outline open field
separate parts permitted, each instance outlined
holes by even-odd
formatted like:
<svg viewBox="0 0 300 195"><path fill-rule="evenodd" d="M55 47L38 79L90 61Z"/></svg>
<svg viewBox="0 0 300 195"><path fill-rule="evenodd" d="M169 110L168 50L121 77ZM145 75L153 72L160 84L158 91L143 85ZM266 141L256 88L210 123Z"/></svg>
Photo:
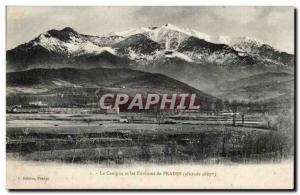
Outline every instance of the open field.
<svg viewBox="0 0 300 195"><path fill-rule="evenodd" d="M7 127L42 127L63 126L97 126L107 124L116 124L120 122L120 119L125 118L129 120L133 124L158 124L157 118L158 116L154 114L136 113L105 114L52 114L42 113L44 114L36 113L19 113L17 114L7 114ZM164 120L173 122L177 124L212 124L212 125L216 124L231 125L232 123L232 116L213 115L205 114L196 114L192 113L183 115L179 114L175 114L164 116ZM265 121L261 120L261 116L246 115L244 119L243 126L261 127L265 127L266 125ZM237 126L242 124L241 116L237 116L236 121Z"/></svg>
<svg viewBox="0 0 300 195"><path fill-rule="evenodd" d="M7 156L24 160L45 161L52 161L72 163L124 164L141 162L162 163L168 164L189 162L212 163L253 162L276 161L287 158L293 152L291 146L292 140L281 133L273 129L268 129L260 125L252 126L246 124L242 125L238 123L234 126L215 121L211 124L191 123L190 120L186 120L170 124L159 124L151 122L150 118L144 122L138 122L120 123L117 115L106 115L105 117L97 115L75 116L77 115L26 115L7 115ZM84 118L90 118L91 119L88 123Z"/></svg>

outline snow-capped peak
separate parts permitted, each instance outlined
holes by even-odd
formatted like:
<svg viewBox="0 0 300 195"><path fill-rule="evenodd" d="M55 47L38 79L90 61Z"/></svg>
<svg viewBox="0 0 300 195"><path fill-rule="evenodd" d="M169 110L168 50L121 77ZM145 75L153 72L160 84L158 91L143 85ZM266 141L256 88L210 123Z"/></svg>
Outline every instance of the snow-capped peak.
<svg viewBox="0 0 300 195"><path fill-rule="evenodd" d="M184 29L178 27L172 24L168 23L164 25L160 28L165 28L171 30L176 31L189 35L190 33Z"/></svg>
<svg viewBox="0 0 300 195"><path fill-rule="evenodd" d="M212 36L194 29L186 28L180 28L172 24L168 23L158 27L143 27L131 29L125 31L113 33L116 35L126 37L131 36L137 34L143 34L147 36L154 41L165 44L167 49L171 49L169 45L170 40L177 40L178 44L185 39L189 37L194 37L205 40L209 42L220 44L226 44L232 47L235 47L240 50L247 49L254 46L259 47L264 43L256 39L247 37L241 37L219 36Z"/></svg>
<svg viewBox="0 0 300 195"><path fill-rule="evenodd" d="M69 56L75 55L92 54L99 54L105 51L109 52L115 55L116 55L116 53L113 48L109 47L102 47L87 39L75 31L71 28L67 27L59 31L55 30L51 30L41 34L38 38L33 41L33 45L39 45L47 49L47 50L56 52ZM66 36L65 33L69 33ZM63 33L61 34L58 33Z"/></svg>
<svg viewBox="0 0 300 195"><path fill-rule="evenodd" d="M143 34L152 30L150 28L143 27L139 28L135 29L135 28L119 32L116 32L109 35L115 35L119 36L126 37L137 34Z"/></svg>
<svg viewBox="0 0 300 195"><path fill-rule="evenodd" d="M243 37L235 37L223 36L219 36L219 42L233 46L234 45L243 43L244 44L250 44L258 46L261 46L263 43L257 39L248 37L247 36Z"/></svg>
<svg viewBox="0 0 300 195"><path fill-rule="evenodd" d="M228 45L232 47L236 50L240 52L251 52L264 44L260 41L256 39L247 37L234 37L224 36L220 36L219 41L221 43L227 44Z"/></svg>
<svg viewBox="0 0 300 195"><path fill-rule="evenodd" d="M72 28L70 27L66 27L64 28L60 31L69 33L80 34Z"/></svg>

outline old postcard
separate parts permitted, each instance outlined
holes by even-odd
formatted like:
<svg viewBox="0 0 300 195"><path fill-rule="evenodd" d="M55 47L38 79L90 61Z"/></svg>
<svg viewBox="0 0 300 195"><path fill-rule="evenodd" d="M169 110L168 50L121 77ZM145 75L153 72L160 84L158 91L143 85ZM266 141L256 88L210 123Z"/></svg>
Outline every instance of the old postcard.
<svg viewBox="0 0 300 195"><path fill-rule="evenodd" d="M294 148L295 144L294 129L295 97L294 7L167 7L159 6L117 7L91 6L87 7L65 6L58 7L44 6L7 6L6 11L6 176L8 189L281 189L294 190Z"/></svg>

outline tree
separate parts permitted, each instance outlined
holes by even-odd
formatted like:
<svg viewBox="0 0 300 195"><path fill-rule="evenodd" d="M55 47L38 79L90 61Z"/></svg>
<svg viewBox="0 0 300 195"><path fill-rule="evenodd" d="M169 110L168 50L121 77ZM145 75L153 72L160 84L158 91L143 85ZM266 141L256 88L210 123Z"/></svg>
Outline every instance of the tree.
<svg viewBox="0 0 300 195"><path fill-rule="evenodd" d="M219 112L223 110L224 110L224 105L222 100L220 98L218 101L217 99L216 106L216 111Z"/></svg>
<svg viewBox="0 0 300 195"><path fill-rule="evenodd" d="M238 106L238 104L236 100L234 100L231 105L232 109L233 115L232 125L235 126L236 124L236 117Z"/></svg>

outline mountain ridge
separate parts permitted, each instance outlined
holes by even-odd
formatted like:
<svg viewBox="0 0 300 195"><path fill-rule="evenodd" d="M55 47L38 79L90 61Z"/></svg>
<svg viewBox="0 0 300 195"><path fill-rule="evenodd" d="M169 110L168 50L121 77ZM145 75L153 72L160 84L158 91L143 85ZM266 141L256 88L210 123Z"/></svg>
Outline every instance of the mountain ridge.
<svg viewBox="0 0 300 195"><path fill-rule="evenodd" d="M72 60L78 56L93 55L98 55L104 52L108 52L115 56L115 58L121 57L125 62L125 58L139 62L147 63L155 58L166 57L165 52L169 51L178 52L183 55L187 55L189 58L197 63L205 63L208 61L218 64L231 63L243 64L245 59L251 59L250 61L266 63L287 66L291 66L294 60L293 56L285 52L281 52L268 45L247 38L241 39L240 43L243 45L246 39L250 43L246 46L237 46L238 42L231 46L223 43L214 43L206 40L204 35L201 39L200 32L192 31L188 32L173 25L168 24L161 27L153 28L142 28L142 31L137 30L133 32L121 35L99 36L85 35L80 33L69 27L58 30L53 29L41 34L29 42L22 44L13 49L7 51L7 62L8 70L16 71L30 69L31 67L36 68L36 64L67 64L71 62L76 64L76 60ZM99 66L103 65L100 59ZM195 47L191 48L194 43ZM230 60L223 61L228 58Z"/></svg>
<svg viewBox="0 0 300 195"><path fill-rule="evenodd" d="M219 90L223 83L270 72L284 72L292 75L294 71L294 55L279 51L271 46L257 40L246 37L242 38L237 38L219 37L220 41L210 42L211 37L192 29L182 29L171 24L167 24L160 27L143 27L140 29L133 29L127 32L110 34L105 36L97 36L81 34L71 28L67 27L60 30L50 30L41 34L36 38L13 49L7 51L7 72L22 71L40 68L50 69L53 68L59 69L65 67L78 69L106 68L117 69L124 68L157 74L162 74L188 85L199 90L215 96L219 94ZM128 82L134 84L129 78ZM148 77L140 77L146 80ZM60 83L59 79L56 83ZM69 84L62 82L61 84Z"/></svg>

